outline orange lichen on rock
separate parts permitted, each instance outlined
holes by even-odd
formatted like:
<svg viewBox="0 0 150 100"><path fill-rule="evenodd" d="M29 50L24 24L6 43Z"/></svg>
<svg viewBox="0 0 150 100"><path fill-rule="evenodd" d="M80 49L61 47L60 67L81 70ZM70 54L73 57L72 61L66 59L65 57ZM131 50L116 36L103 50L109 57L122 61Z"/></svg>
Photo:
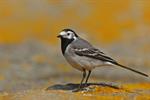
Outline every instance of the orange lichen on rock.
<svg viewBox="0 0 150 100"><path fill-rule="evenodd" d="M123 87L128 89L131 90L150 90L150 83L135 83L137 84L132 85L134 84L127 84L123 85Z"/></svg>
<svg viewBox="0 0 150 100"><path fill-rule="evenodd" d="M138 84L128 84L122 85L122 88L115 88L107 86L96 85L92 85L87 87L85 87L85 90L78 92L73 92L69 90L70 91L64 90L42 90L38 89L34 90L29 90L16 93L4 93L0 94L0 99L2 98L6 98L6 100L7 100L7 98L11 99L28 100L34 100L32 99L41 100L50 100L48 99L55 100L69 100L67 99L76 100L118 100L127 99L134 100L132 99L139 100L149 100L150 98L150 94L148 90L150 89L150 87L149 83L142 83ZM140 89L141 91L138 90ZM130 90L132 91L127 91Z"/></svg>

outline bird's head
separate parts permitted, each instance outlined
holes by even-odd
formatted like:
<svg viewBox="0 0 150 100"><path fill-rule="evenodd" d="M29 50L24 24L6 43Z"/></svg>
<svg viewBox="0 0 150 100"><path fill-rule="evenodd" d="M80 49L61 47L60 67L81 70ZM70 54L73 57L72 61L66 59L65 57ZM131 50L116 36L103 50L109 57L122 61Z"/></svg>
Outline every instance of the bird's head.
<svg viewBox="0 0 150 100"><path fill-rule="evenodd" d="M69 29L63 29L59 34L57 37L63 39L73 40L77 39L78 36L73 30Z"/></svg>

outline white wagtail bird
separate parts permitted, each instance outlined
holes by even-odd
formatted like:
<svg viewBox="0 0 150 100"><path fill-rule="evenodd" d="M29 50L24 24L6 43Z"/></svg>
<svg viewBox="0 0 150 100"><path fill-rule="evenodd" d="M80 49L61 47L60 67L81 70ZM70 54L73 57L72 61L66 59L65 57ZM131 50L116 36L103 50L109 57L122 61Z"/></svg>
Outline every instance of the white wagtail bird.
<svg viewBox="0 0 150 100"><path fill-rule="evenodd" d="M85 86L86 85L90 76L92 70L97 67L105 66L116 65L120 67L124 68L139 74L145 76L145 77L149 77L148 75L144 73L131 68L125 66L120 64L116 61L108 56L98 49L94 47L87 41L78 36L73 30L69 29L65 29L61 31L57 37L61 39L61 47L62 53L63 55L70 64L75 68L83 72L83 76L81 82L79 86L80 89L81 87L83 82L85 78L86 78L85 82ZM86 75L86 71L88 71L88 73L87 78Z"/></svg>

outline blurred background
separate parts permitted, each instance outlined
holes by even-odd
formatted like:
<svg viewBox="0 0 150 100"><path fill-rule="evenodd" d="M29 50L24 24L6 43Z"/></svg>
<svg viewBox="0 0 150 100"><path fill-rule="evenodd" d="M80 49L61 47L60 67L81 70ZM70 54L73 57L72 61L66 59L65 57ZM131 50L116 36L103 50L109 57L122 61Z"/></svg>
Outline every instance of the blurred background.
<svg viewBox="0 0 150 100"><path fill-rule="evenodd" d="M61 30L65 28L70 28L74 30L81 36L85 39L87 39L94 45L102 50L107 54L111 56L119 62L123 64L142 71L143 72L150 74L150 15L150 0L83 0L81 3L81 0L0 0L0 92L9 91L14 91L30 89L47 87L53 84L79 83L81 79L81 72L74 69L66 62L61 53L60 46L60 41L56 37ZM148 82L148 79L134 73L115 66L116 67L112 67L98 68L94 70L91 77L90 82L114 82L119 83L142 82Z"/></svg>

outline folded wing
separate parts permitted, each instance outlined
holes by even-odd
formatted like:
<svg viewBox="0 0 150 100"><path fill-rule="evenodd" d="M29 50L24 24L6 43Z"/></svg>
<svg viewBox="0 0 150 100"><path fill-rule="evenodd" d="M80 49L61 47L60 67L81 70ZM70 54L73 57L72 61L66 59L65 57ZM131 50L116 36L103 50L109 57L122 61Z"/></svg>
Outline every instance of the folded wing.
<svg viewBox="0 0 150 100"><path fill-rule="evenodd" d="M136 70L129 67L124 66L118 63L113 59L107 56L102 52L98 49L94 48L88 48L76 49L78 48L74 49L74 51L77 55L82 56L90 57L91 58L100 60L105 62L109 62L115 65L119 66L123 68L134 72L144 76L147 77L148 77L150 76L142 72Z"/></svg>

